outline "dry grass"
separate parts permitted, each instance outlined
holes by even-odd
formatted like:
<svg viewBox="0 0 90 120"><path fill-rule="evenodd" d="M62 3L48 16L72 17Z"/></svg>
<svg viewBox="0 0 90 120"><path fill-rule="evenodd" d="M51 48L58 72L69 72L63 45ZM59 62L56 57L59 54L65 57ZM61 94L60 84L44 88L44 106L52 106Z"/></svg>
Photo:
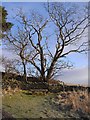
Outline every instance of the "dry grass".
<svg viewBox="0 0 90 120"><path fill-rule="evenodd" d="M7 89L3 89L2 92L3 95L7 94L12 95L15 93L20 91L21 90L17 87L13 89L9 86Z"/></svg>
<svg viewBox="0 0 90 120"><path fill-rule="evenodd" d="M76 110L80 109L84 112L86 113L90 113L90 104L89 100L90 94L89 95L87 91L81 91L75 92L75 91L70 95L69 99L72 101L74 110Z"/></svg>
<svg viewBox="0 0 90 120"><path fill-rule="evenodd" d="M71 105L73 110L75 111L80 110L84 112L85 113L86 113L90 114L90 100L89 102L90 92L89 94L87 90L83 91L78 90L76 93L76 91L70 92L64 92L59 94L58 97L59 103L63 103L60 105L64 104L64 106L67 105Z"/></svg>

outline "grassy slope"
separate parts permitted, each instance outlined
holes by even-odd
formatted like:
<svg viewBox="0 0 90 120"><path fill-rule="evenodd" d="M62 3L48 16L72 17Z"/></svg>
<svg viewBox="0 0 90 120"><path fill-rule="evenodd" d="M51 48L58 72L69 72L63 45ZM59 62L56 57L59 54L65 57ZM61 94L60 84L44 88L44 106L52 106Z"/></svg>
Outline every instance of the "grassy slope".
<svg viewBox="0 0 90 120"><path fill-rule="evenodd" d="M73 111L69 111L68 109L63 111L60 107L60 104L62 102L61 99L59 104L58 102L57 104L57 100L55 100L52 98L56 98L57 95L55 94L50 94L50 93L46 95L29 95L27 91L21 91L19 92L18 92L11 96L8 94L4 96L3 97L3 109L8 112L11 113L14 118L41 118L39 117L45 118L49 118L47 117L54 118L62 118L66 117L64 118L71 117L79 117L78 114L74 113ZM67 102L67 98L65 101ZM74 97L73 99L75 99ZM52 101L54 100L54 102Z"/></svg>
<svg viewBox="0 0 90 120"><path fill-rule="evenodd" d="M52 111L52 108L49 102L48 103L48 99L51 99L49 98L53 96L51 95L45 95L47 96L41 95L37 96L33 95L28 95L24 93L20 92L21 93L17 93L14 95L13 96L7 95L3 97L3 108L7 111L12 114L13 117L18 118L26 118L24 117L28 118L45 117L45 118L48 117L48 113L47 115L48 111L50 116L50 112ZM54 117L52 113L51 117Z"/></svg>

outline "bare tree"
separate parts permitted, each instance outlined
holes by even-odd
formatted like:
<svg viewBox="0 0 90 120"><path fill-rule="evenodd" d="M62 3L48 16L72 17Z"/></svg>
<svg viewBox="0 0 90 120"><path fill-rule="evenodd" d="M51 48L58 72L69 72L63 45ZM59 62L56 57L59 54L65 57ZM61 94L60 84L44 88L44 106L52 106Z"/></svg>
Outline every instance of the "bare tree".
<svg viewBox="0 0 90 120"><path fill-rule="evenodd" d="M2 67L3 67L5 72L8 73L12 73L19 74L19 72L17 68L17 64L16 61L12 60L14 59L9 59L5 57L2 57Z"/></svg>
<svg viewBox="0 0 90 120"><path fill-rule="evenodd" d="M51 20L57 28L56 29L57 42L56 45L56 50L51 63L47 73L47 79L49 79L50 78L55 65L58 61L60 59L64 57L65 57L71 53L75 53L73 52L80 53L85 52L87 51L87 47L85 47L89 44L87 44L87 40L83 41L83 37L85 36L85 30L87 29L88 25L88 13L87 15L86 11L83 11L77 8L78 6L76 5L75 7L73 4L67 8L63 3L50 3L52 4L48 4L47 9L48 12ZM65 52L66 51L64 51L67 47L70 49ZM79 40L82 38L82 41ZM69 47L72 46L72 48ZM81 17L80 15L81 13Z"/></svg>
<svg viewBox="0 0 90 120"><path fill-rule="evenodd" d="M17 48L17 51L19 48L19 56L20 56L22 60L22 64L24 60L24 62L28 62L33 68L33 72L37 72L37 74L42 80L42 81L46 82L50 79L51 79L63 68L70 67L70 65L69 63L64 61L64 58L71 53L81 53L86 51L87 49L87 41L84 42L83 39L80 43L81 38L83 38L85 31L86 30L88 26L88 21L87 23L88 17L88 15L80 12L80 15L79 12L78 10L78 14L74 6L70 5L69 6L68 8L64 5L60 3L50 3L52 4L48 4L47 9L46 7L49 17L48 19L45 18L41 15L37 13L33 12L30 13L28 18L25 14L23 14L21 10L18 12L17 17L16 17L21 26L23 26L24 31L21 35L20 30L18 31L19 37L13 37L10 33L10 37L7 37L10 42ZM50 41L54 43L53 48L51 48L52 46L50 43ZM24 51L25 49L26 53L24 55Z"/></svg>
<svg viewBox="0 0 90 120"><path fill-rule="evenodd" d="M1 62L2 60L2 66L4 70L5 74L4 78L7 79L10 77L10 74L17 74L15 75L19 74L19 72L16 67L16 62L13 60L11 60L3 56ZM13 77L14 77L14 76L13 75Z"/></svg>
<svg viewBox="0 0 90 120"><path fill-rule="evenodd" d="M13 52L14 53L19 57L17 58L16 59L16 60L19 64L19 66L21 62L22 63L23 69L23 74L24 80L28 81L27 80L27 67L26 69L27 64L27 60L23 59L25 58L28 57L26 58L30 57L30 56L33 51L30 50L30 45L28 41L28 34L26 30L25 32L25 29L26 25L24 24L22 28L22 26L18 26L17 29L17 33L15 34L12 33L12 31L8 32L8 35L6 35L6 39L9 41L5 41L8 48L9 45L9 50L10 48ZM29 45L29 49L28 51L28 47Z"/></svg>

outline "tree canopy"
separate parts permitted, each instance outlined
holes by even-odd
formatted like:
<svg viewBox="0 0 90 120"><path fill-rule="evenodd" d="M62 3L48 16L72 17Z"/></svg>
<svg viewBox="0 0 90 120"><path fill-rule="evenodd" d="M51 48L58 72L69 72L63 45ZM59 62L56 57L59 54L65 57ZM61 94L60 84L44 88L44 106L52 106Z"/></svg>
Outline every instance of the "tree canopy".
<svg viewBox="0 0 90 120"><path fill-rule="evenodd" d="M60 75L60 71L62 68L71 67L71 66L68 61L65 61L65 59L69 54L74 53L82 53L87 51L87 40L83 41L83 38L85 34L85 32L88 26L88 21L87 23L88 18L88 14L84 13L77 8L77 11L75 6L69 5L69 7L67 7L61 3L51 3L46 6L46 12L48 13L48 17L46 18L42 15L36 12L30 12L27 18L27 15L23 13L21 9L17 12L17 14L15 18L18 23L14 35L12 31L8 33L6 37L7 41L11 47L16 53L17 51L17 55L21 58L22 64L24 64L24 70L26 70L26 64L27 62L30 69L30 73L33 75L36 75L42 79L42 81L47 81L58 75L58 72ZM51 44L54 43L54 45Z"/></svg>

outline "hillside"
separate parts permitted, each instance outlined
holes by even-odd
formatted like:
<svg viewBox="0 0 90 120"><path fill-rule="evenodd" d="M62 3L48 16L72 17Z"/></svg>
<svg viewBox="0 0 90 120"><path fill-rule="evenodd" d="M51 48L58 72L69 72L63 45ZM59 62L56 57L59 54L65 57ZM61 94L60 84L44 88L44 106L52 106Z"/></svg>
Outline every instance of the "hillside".
<svg viewBox="0 0 90 120"><path fill-rule="evenodd" d="M81 119L83 120L87 118L87 120L89 120L90 118L90 111L89 106L90 108L90 102L89 102L87 97L88 97L86 92L79 92L78 90L78 94L75 92L61 92L57 94L53 94L49 93L45 95L44 95L40 93L37 95L31 95L29 91L19 91L13 94L8 94L4 96L3 97L3 106L2 106L4 111L9 114L9 117L20 118L53 118L64 118L62 119L71 118L77 118L81 120ZM5 117L4 115L3 117Z"/></svg>
<svg viewBox="0 0 90 120"><path fill-rule="evenodd" d="M73 85L69 86L64 83L60 82L61 81L51 80L48 83L48 84L37 79L29 77L27 84L23 79L22 80L20 75L19 78L20 78L19 80L15 78L10 77L7 79L4 78L4 76L2 76L2 99L3 117L4 118L9 118L13 119L14 118L28 118L26 119L33 118L64 118L62 119L71 118L78 118L83 120L85 119L89 120L90 118L90 103L88 100L90 96L90 88L85 87L81 86L75 86Z"/></svg>

